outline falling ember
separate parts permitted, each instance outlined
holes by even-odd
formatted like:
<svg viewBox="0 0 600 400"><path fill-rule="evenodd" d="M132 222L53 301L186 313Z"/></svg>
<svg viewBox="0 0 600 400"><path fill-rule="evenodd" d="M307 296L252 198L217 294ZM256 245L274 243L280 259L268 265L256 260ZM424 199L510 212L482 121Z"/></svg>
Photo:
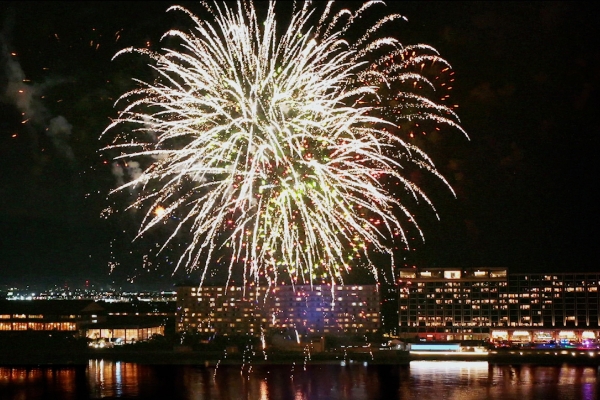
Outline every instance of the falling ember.
<svg viewBox="0 0 600 400"><path fill-rule="evenodd" d="M180 47L154 52L146 48L127 48L115 54L137 53L150 57L158 79L153 82L139 82L139 87L123 95L116 104L124 106L116 120L108 126L103 135L122 127L106 150L116 150L122 163L138 160L141 172L112 192L131 191L138 196L132 207L147 210L138 233L138 238L170 216L177 216L178 223L163 244L163 249L181 233L190 235L175 268L199 269L202 283L219 250L230 250L229 270L242 265L245 280L281 282L280 274L286 273L296 283L327 279L330 283L343 282L343 275L353 267L347 261L363 263L378 278L373 256L379 254L388 257L394 270L394 250L400 241L408 245L406 221L423 235L407 208L387 187L402 186L410 197L433 206L424 191L402 174L408 164L429 172L450 187L426 153L394 133L399 122L429 121L450 126L464 133L455 112L420 93L421 87L433 87L433 83L410 68L429 61L449 67L429 45L402 46L396 38L378 36L382 26L405 18L396 14L384 16L354 41L344 35L350 30L361 29L361 14L382 2L367 2L355 12L347 10L334 12L330 1L316 20L312 1L294 9L289 26L277 26L276 2L265 3L267 17L259 19L254 3L241 1L234 8L216 2L211 7L202 2L213 18L202 20L180 5L167 9L186 13L195 25L188 33L174 29L164 35L180 42ZM397 81L408 83L392 95L411 106L401 108L398 102L381 102L381 91L395 91Z"/></svg>

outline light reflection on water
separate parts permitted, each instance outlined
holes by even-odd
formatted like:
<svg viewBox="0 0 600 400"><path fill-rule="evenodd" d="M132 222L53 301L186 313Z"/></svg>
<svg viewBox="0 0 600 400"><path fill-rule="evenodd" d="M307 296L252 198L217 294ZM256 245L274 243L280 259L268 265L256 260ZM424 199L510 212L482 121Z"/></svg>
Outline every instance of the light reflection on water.
<svg viewBox="0 0 600 400"><path fill-rule="evenodd" d="M90 393L93 398L116 397L134 397L138 396L138 392L141 370L140 365L133 363L116 362L100 360L91 360L88 365L87 372L87 379L89 386Z"/></svg>
<svg viewBox="0 0 600 400"><path fill-rule="evenodd" d="M460 400L493 399L512 400L547 399L582 400L596 400L598 393L598 368L580 366L490 365L486 362L448 362L423 361L410 363L410 383L400 386L400 398L416 398L427 400L455 399Z"/></svg>
<svg viewBox="0 0 600 400"><path fill-rule="evenodd" d="M95 360L82 367L0 367L0 399L132 399L231 400L235 399L268 400L290 399L298 400L351 399L479 400L485 399L520 400L546 399L577 400L595 400L598 396L598 368L581 366L490 365L486 362L414 361L407 366L349 364L345 366L337 365L267 365L203 367L185 366L152 366L130 363Z"/></svg>

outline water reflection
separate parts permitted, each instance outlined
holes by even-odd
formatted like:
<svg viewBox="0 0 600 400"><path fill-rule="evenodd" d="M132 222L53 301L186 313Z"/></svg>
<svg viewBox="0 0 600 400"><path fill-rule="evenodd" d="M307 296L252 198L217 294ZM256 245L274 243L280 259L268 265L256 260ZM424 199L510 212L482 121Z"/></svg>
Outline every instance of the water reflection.
<svg viewBox="0 0 600 400"><path fill-rule="evenodd" d="M80 382L81 374L85 372L85 368L65 368L13 367L0 367L0 398L5 399L34 399L59 398L67 400L72 399L78 399L87 395L87 390L85 390L85 381ZM78 388L83 388L83 393L78 392Z"/></svg>
<svg viewBox="0 0 600 400"><path fill-rule="evenodd" d="M139 393L140 370L138 364L132 363L116 362L100 360L91 360L88 365L87 372L88 380L90 388L90 393L93 398L116 397L136 397Z"/></svg>
<svg viewBox="0 0 600 400"><path fill-rule="evenodd" d="M411 362L410 366L348 364L343 365L259 365L207 367L201 366L152 366L130 363L93 360L87 366L56 368L0 367L0 399L105 399L109 398L148 399L163 398L187 400L226 400L241 399L276 400L366 399L473 400L477 399L530 400L537 399L592 400L598 398L598 368L579 366L509 366L489 365L485 362L437 362L433 361Z"/></svg>
<svg viewBox="0 0 600 400"><path fill-rule="evenodd" d="M470 400L487 398L512 400L539 399L591 400L597 399L598 367L571 366L503 365L490 365L486 362L410 362L410 384L402 385L399 398L417 398L425 400L439 400L439 393L444 392L447 399ZM431 388L437 389L432 392Z"/></svg>

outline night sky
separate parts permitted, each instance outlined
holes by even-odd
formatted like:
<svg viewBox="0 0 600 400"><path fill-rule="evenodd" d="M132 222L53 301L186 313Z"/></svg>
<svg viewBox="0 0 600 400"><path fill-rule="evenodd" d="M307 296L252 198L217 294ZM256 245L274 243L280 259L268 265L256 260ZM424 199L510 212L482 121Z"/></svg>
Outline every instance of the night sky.
<svg viewBox="0 0 600 400"><path fill-rule="evenodd" d="M441 219L437 221L428 209L416 210L426 238L425 245L415 241L403 264L427 267L507 267L511 272L599 271L598 165L599 135L597 120L599 105L600 53L597 17L590 3L566 2L395 2L370 10L378 17L395 11L406 16L409 22L398 22L390 32L404 44L425 43L434 46L456 71L451 99L471 140L452 128L443 128L440 136L417 139L456 191L456 199L440 184L424 187L436 206ZM98 138L116 112L112 104L117 97L134 86L131 78L148 78L147 60L136 55L110 60L117 51L127 46L158 48L160 35L172 28L186 29L192 25L182 13L164 13L169 5L181 4L200 14L202 8L196 2L3 2L0 6L0 183L0 285L82 285L86 280L100 286L169 288L180 279L165 260L140 273L146 243L130 243L137 221L126 214L101 219L102 210L119 199L105 199L117 182L108 157L98 151L104 143ZM111 265L120 264L110 273Z"/></svg>

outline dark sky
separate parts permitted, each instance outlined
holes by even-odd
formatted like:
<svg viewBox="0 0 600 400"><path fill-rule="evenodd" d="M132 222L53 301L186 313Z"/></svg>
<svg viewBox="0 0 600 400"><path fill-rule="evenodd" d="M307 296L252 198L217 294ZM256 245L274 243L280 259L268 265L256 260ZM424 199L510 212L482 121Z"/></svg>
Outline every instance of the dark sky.
<svg viewBox="0 0 600 400"><path fill-rule="evenodd" d="M406 255L406 265L453 267L503 266L514 272L542 271L598 271L599 224L598 217L598 123L600 72L597 19L591 4L572 2L393 2L371 11L378 16L397 11L407 17L409 22L399 22L392 33L404 44L424 43L434 46L456 71L451 99L471 140L447 127L439 138L419 141L457 192L457 199L441 186L424 187L440 213L440 222L424 211L421 219L427 243L414 243L414 250ZM129 287L126 279L140 270L145 243L130 244L134 221L124 217L100 218L103 209L108 206L107 193L116 183L109 160L101 153L99 135L115 115L113 101L132 86L131 78L147 76L146 59L132 56L110 61L115 52L127 46L156 46L161 35L169 29L192 26L181 14L164 13L169 4L182 4L200 13L199 4L186 2L3 2L0 8L0 195L2 202L0 209L0 285L64 284L81 285L86 279L96 284ZM164 264L155 271L141 273L135 284L169 287L179 278L172 278L170 265ZM120 263L111 275L110 268L113 262ZM25 122L21 115L22 111L31 117Z"/></svg>

